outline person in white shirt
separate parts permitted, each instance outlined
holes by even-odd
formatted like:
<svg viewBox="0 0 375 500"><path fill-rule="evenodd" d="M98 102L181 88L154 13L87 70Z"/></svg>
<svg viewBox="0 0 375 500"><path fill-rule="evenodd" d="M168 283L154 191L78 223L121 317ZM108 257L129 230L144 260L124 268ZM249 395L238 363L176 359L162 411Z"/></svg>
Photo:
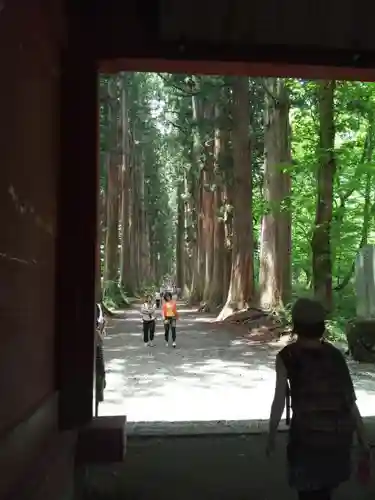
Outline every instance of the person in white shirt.
<svg viewBox="0 0 375 500"><path fill-rule="evenodd" d="M141 312L143 327L143 338L145 346L153 346L153 343L155 331L155 323L156 319L155 314L156 310L156 306L153 302L151 296L147 296L141 308Z"/></svg>
<svg viewBox="0 0 375 500"><path fill-rule="evenodd" d="M102 341L105 335L105 329L106 323L103 312L102 307L100 303L96 303L96 328L100 338Z"/></svg>

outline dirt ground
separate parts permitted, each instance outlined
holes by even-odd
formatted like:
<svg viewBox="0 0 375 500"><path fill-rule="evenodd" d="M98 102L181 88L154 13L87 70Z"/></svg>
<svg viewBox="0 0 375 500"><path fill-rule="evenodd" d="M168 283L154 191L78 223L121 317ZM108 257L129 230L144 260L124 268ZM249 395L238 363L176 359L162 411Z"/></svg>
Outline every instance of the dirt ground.
<svg viewBox="0 0 375 500"><path fill-rule="evenodd" d="M85 486L85 500L283 500L297 498L287 485L285 457L285 433L279 434L279 445L274 457L268 461L265 456L265 433L259 427L256 433L250 434L250 423L268 419L274 386L274 361L281 344L264 344L248 337L246 327L212 324L210 315L199 315L194 311L183 310L178 327L177 349L165 346L161 322L158 323L155 347L143 346L139 310L129 310L124 318L111 319L105 345L105 355L107 367L107 384L104 403L100 405L99 415L128 415L128 447L124 463L107 467L91 467L77 476ZM349 363L355 386L361 411L365 415L373 415L375 406L375 367ZM375 498L375 484L362 488L354 479L337 492L336 500L367 500ZM375 442L375 425L372 421L374 429L371 442Z"/></svg>
<svg viewBox="0 0 375 500"><path fill-rule="evenodd" d="M126 311L124 318L112 319L109 324L108 333L104 346L107 376L107 385L104 396L104 402L100 404L99 415L127 415L128 422L230 421L263 420L268 419L273 396L275 380L274 366L276 354L284 345L276 342L264 342L266 336L248 336L246 326L213 323L214 316L203 314L182 307L177 330L177 349L165 346L162 321L158 318L154 348L143 345L140 312L136 309ZM360 410L364 416L373 415L375 406L375 368L371 366L349 363L357 394Z"/></svg>

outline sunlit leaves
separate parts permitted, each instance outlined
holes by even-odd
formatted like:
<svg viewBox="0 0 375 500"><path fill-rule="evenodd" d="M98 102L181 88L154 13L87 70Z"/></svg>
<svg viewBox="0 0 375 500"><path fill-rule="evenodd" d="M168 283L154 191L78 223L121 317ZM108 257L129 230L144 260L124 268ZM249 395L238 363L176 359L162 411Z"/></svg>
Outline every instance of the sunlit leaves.
<svg viewBox="0 0 375 500"><path fill-rule="evenodd" d="M332 225L332 249L334 257L334 283L339 283L350 269L358 249L363 221L363 203L365 176L369 169L375 173L374 163L363 160L366 135L369 124L373 119L375 107L375 84L356 82L337 82L335 96L335 126L336 130L335 153L337 168L334 190L334 209ZM293 211L293 264L300 269L311 269L310 259L309 235L314 223L315 199L315 173L317 162L318 129L314 114L314 82L307 83L296 80L288 80L293 105L291 113L293 157L298 163L293 171ZM303 103L309 103L306 107Z"/></svg>
<svg viewBox="0 0 375 500"><path fill-rule="evenodd" d="M233 161L231 146L232 115L228 102L230 77L135 73L127 75L130 107L129 114L133 144L138 155L143 161L145 174L145 204L153 241L158 253L166 259L173 260L176 225L176 201L177 186L184 180L183 202L188 206L210 150L203 145L212 139L216 123L212 113L195 120L193 116L193 97L198 95L200 104L219 104L227 111L219 116L224 121L229 137L228 148L215 166L215 180L203 187L208 191L214 191L220 182L230 186ZM334 206L332 222L332 245L334 256L334 284L340 283L351 268L361 237L366 179L369 173L375 178L375 160L364 157L366 142L375 114L375 85L371 83L351 82L337 82L335 94L335 145L336 173L334 184ZM282 203L281 210L290 209L292 213L293 273L295 283L307 285L311 277L311 237L315 222L317 169L319 158L319 119L317 111L317 82L298 79L285 79L285 85L289 93L291 108L290 112L292 163L279 167L290 172L292 183L291 198ZM269 208L264 199L263 185L264 161L264 87L260 79L249 79L252 113L249 128L249 138L251 145L253 180L253 212L256 237L259 240L261 217ZM105 186L104 170L106 143L105 127L101 127L100 139L101 186ZM101 94L100 119L102 124L106 123L105 100ZM109 77L101 74L99 88L105 88ZM232 208L228 204L218 216L225 218ZM188 228L192 228L192 221L187 221ZM370 231L370 243L375 235ZM189 242L195 237L189 233ZM375 190L371 203L375 203Z"/></svg>

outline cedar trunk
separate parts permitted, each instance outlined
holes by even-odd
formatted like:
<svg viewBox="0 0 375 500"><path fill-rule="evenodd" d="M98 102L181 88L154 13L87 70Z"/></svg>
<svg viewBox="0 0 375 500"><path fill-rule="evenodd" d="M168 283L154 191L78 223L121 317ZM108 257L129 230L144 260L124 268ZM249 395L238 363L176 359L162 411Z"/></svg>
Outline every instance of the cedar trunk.
<svg viewBox="0 0 375 500"><path fill-rule="evenodd" d="M335 136L334 111L334 103L335 81L328 80L318 82L319 143L319 160L317 176L317 200L315 224L311 245L312 251L313 285L316 298L321 301L329 312L332 308L332 267L331 244L331 228L333 204L333 187L336 168L336 164L334 148Z"/></svg>
<svg viewBox="0 0 375 500"><path fill-rule="evenodd" d="M184 179L179 182L177 189L177 219L176 252L176 272L177 286L184 290L185 286L185 274L184 270L185 266L185 254L184 250L185 240L185 209L183 196L184 192Z"/></svg>
<svg viewBox="0 0 375 500"><path fill-rule="evenodd" d="M221 320L235 311L250 306L254 298L253 243L252 196L252 175L249 134L250 114L249 82L247 77L235 77L233 81L233 106L232 110L233 120L233 137L234 176L233 225L233 241L231 277L227 300L225 305L219 316Z"/></svg>
<svg viewBox="0 0 375 500"><path fill-rule="evenodd" d="M120 271L120 278L121 284L124 290L129 293L133 293L132 286L133 282L132 277L132 270L129 265L130 255L129 221L130 217L129 208L130 198L129 200L130 164L130 157L129 146L130 148L128 115L127 76L125 72L121 76L121 119L122 123L121 132L122 159L121 178L121 248Z"/></svg>
<svg viewBox="0 0 375 500"><path fill-rule="evenodd" d="M107 203L106 216L107 227L106 232L105 257L104 288L108 294L112 294L112 291L117 287L118 281L118 251L119 235L118 231L119 201L118 185L119 181L119 158L118 151L117 92L117 84L116 77L109 77L108 92L109 96L108 103L108 124L109 128L107 164L107 194L106 201Z"/></svg>
<svg viewBox="0 0 375 500"><path fill-rule="evenodd" d="M225 254L225 234L223 204L223 181L224 175L220 164L225 146L225 135L220 125L220 111L219 106L216 106L216 122L214 152L215 165L214 172L214 181L215 187L213 205L214 218L213 231L213 263L212 282L210 287L209 304L209 308L211 309L223 304L224 298L224 292L226 295L227 289L223 288L224 284Z"/></svg>
<svg viewBox="0 0 375 500"><path fill-rule="evenodd" d="M290 300L291 286L291 222L290 197L290 173L291 161L289 111L289 98L282 79L268 78L263 80L265 86L264 141L265 155L263 192L267 206L262 221L260 248L260 273L259 277L260 289L260 305L265 309L279 309Z"/></svg>

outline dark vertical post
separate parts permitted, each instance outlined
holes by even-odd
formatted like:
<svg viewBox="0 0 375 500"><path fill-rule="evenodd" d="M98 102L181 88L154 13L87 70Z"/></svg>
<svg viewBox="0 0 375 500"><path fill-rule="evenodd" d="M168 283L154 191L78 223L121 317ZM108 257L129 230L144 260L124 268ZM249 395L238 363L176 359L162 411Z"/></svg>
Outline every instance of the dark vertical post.
<svg viewBox="0 0 375 500"><path fill-rule="evenodd" d="M82 426L92 420L93 408L94 365L95 354L94 345L95 282L96 260L97 214L98 165L97 157L98 123L97 75L94 55L91 51L90 36L90 15L79 7L79 2L66 0L68 42L62 56L61 95L61 161L58 187L59 203L56 271L57 271L56 315L58 335L56 348L57 364L57 384L60 394L60 427L66 429Z"/></svg>

